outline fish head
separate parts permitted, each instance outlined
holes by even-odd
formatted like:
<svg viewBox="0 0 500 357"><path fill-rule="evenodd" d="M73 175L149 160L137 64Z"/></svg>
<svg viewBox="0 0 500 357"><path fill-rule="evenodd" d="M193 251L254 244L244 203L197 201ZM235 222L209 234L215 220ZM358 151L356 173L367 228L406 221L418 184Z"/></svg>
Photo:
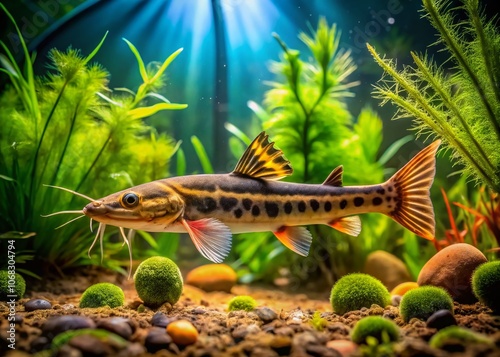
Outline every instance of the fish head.
<svg viewBox="0 0 500 357"><path fill-rule="evenodd" d="M83 213L89 217L99 222L103 223L127 228L140 229L144 229L145 225L155 224L168 225L175 221L181 214L184 210L184 203L180 196L174 191L167 187L158 188L145 184L115 193L87 204L83 209Z"/></svg>

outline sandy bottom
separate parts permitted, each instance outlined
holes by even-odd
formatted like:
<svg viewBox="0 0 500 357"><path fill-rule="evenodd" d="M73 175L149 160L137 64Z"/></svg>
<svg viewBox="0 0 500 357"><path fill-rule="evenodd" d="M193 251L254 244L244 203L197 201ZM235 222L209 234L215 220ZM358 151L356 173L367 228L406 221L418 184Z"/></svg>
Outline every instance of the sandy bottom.
<svg viewBox="0 0 500 357"><path fill-rule="evenodd" d="M328 293L294 294L263 287L238 285L234 287L231 294L220 292L207 293L186 284L180 301L172 307L167 304L156 310L147 309L137 312L141 302L136 293L132 281L118 275L94 269L88 269L72 276L37 283L16 306L16 313L24 320L16 326L16 351L11 351L8 347L7 337L9 309L7 303L0 303L0 334L1 338L0 355L19 356L32 354L39 350L42 327L47 318L57 315L77 315L86 316L96 321L119 316L127 319L133 330L126 349L112 355L169 356L174 355L191 356L339 356L338 352L326 346L329 340L349 340L349 333L356 322L364 316L379 315L393 319L401 328L402 340L396 344L392 356L500 356L500 317L492 315L490 310L479 303L472 305L455 304L455 314L458 324L489 336L494 341L493 345L462 344L458 341L442 350L431 349L427 342L437 331L427 328L424 322L415 319L405 324L399 316L397 307L389 306L385 308L374 306L342 315L334 314L328 301ZM200 333L196 344L185 347L170 343L156 353L149 353L144 346L146 337L151 330L160 328L151 326L152 316L158 311L164 313L170 319L185 319L191 321ZM82 290L96 282L111 282L123 287L126 299L125 306L120 308L80 309L78 305ZM253 312L227 312L227 303L233 296L242 294L254 297L260 306L269 307L277 313L277 318L268 322L263 321ZM31 298L42 298L52 302L52 309L25 312L23 304ZM328 323L323 331L316 331L309 321L315 311L320 311ZM102 352L77 354L73 348L68 352L60 351L58 356L71 355L110 355ZM358 349L355 355L362 355L363 350Z"/></svg>

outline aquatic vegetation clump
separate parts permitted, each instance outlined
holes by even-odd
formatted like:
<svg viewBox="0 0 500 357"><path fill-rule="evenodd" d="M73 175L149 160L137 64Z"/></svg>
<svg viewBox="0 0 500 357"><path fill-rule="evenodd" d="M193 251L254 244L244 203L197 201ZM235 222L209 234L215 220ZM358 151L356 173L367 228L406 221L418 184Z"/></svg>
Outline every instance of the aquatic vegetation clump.
<svg viewBox="0 0 500 357"><path fill-rule="evenodd" d="M143 261L138 267L135 273L134 278L135 287L139 297L143 300L145 305L153 307L158 307L165 303L175 304L179 299L182 293L183 285L182 276L178 267L173 261L165 257L152 257Z"/></svg>
<svg viewBox="0 0 500 357"><path fill-rule="evenodd" d="M231 299L228 304L228 311L239 311L241 310L249 312L254 310L256 308L257 304L256 300L250 296L247 296L243 295L241 296L237 296Z"/></svg>
<svg viewBox="0 0 500 357"><path fill-rule="evenodd" d="M434 348L441 348L450 342L455 343L459 343L463 345L468 344L474 343L481 344L493 345L492 340L487 337L483 335L466 328L458 326L449 326L438 331L429 341L429 345Z"/></svg>
<svg viewBox="0 0 500 357"><path fill-rule="evenodd" d="M20 299L23 297L26 290L26 283L24 278L19 274L15 272L14 278L15 282L14 283L13 291L10 290L12 285L10 280L12 277L7 270L0 270L0 301L6 301L10 300L9 295L16 295L16 299Z"/></svg>
<svg viewBox="0 0 500 357"><path fill-rule="evenodd" d="M472 285L473 291L478 300L497 313L500 312L500 300L498 294L500 290L500 261L491 261L493 262L488 262L481 265L474 271L472 278Z"/></svg>
<svg viewBox="0 0 500 357"><path fill-rule="evenodd" d="M416 129L424 136L430 135L440 137L445 145L452 149L452 153L457 162L463 165L465 173L486 184L496 192L500 191L500 33L495 23L496 19L489 20L481 13L478 0L462 0L462 7L451 8L452 2L441 0L423 0L425 16L438 31L439 37L437 44L442 44L449 55L449 61L438 65L432 58L411 52L416 67L408 66L399 71L394 60L381 58L369 44L369 50L386 75L377 87L375 93L384 103L391 102L399 108L394 119L409 117L413 118ZM463 12L468 16L462 20Z"/></svg>
<svg viewBox="0 0 500 357"><path fill-rule="evenodd" d="M399 307L401 316L405 322L409 322L413 318L424 320L428 319L436 311L445 309L451 311L453 314L453 301L450 295L442 288L434 286L424 286L408 291L403 297Z"/></svg>
<svg viewBox="0 0 500 357"><path fill-rule="evenodd" d="M309 321L315 330L319 331L323 331L327 324L327 320L325 318L321 317L321 313L319 311L315 311L310 321Z"/></svg>
<svg viewBox="0 0 500 357"><path fill-rule="evenodd" d="M358 310L364 307L368 308L375 304L384 307L390 303L390 295L388 289L377 279L367 274L361 273L354 273L345 276L338 280L333 287L331 293L330 300L333 310L339 314L344 314L349 311Z"/></svg>
<svg viewBox="0 0 500 357"><path fill-rule="evenodd" d="M85 290L81 297L79 305L80 308L96 308L101 307L108 306L112 308L123 306L125 299L124 293L122 289L114 284L108 283L98 283L91 286Z"/></svg>
<svg viewBox="0 0 500 357"><path fill-rule="evenodd" d="M399 328L392 320L379 316L368 316L358 321L351 332L351 337L352 341L358 344L367 344L367 338L370 337L377 339L378 343L386 343L399 341L400 335Z"/></svg>

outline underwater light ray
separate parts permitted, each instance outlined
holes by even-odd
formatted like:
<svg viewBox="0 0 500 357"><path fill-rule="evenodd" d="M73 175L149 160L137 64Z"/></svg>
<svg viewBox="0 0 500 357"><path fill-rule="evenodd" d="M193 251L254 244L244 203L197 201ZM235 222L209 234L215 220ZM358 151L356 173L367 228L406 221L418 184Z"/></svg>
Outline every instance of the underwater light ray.
<svg viewBox="0 0 500 357"><path fill-rule="evenodd" d="M75 195L79 196L88 200L91 202L96 202L96 200L85 195L70 189L58 186L44 184L43 186L48 187L59 189L64 191L69 192Z"/></svg>

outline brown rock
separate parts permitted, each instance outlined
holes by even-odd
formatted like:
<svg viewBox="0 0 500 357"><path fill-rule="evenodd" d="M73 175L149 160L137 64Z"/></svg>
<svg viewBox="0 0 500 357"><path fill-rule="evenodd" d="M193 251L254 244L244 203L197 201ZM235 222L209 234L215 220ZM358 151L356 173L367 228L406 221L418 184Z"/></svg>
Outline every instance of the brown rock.
<svg viewBox="0 0 500 357"><path fill-rule="evenodd" d="M229 266L225 264L207 264L194 269L187 274L185 283L196 287L208 292L215 291L221 291L230 292L231 288L236 284L237 278L236 272Z"/></svg>
<svg viewBox="0 0 500 357"><path fill-rule="evenodd" d="M471 278L474 270L481 264L487 262L487 259L482 252L470 244L462 243L459 243L448 246L437 253L425 264L420 273L417 281L420 286L425 285L432 285L441 287L447 290L453 299L460 303L470 304L476 302L477 300L472 291L471 282Z"/></svg>
<svg viewBox="0 0 500 357"><path fill-rule="evenodd" d="M379 250L369 254L364 265L364 272L378 279L390 290L404 282L411 281L412 279L405 264L397 257L385 251Z"/></svg>
<svg viewBox="0 0 500 357"><path fill-rule="evenodd" d="M349 356L355 354L353 353L357 351L358 346L354 342L347 340L332 340L327 342L326 347L335 350L341 354L343 356Z"/></svg>

